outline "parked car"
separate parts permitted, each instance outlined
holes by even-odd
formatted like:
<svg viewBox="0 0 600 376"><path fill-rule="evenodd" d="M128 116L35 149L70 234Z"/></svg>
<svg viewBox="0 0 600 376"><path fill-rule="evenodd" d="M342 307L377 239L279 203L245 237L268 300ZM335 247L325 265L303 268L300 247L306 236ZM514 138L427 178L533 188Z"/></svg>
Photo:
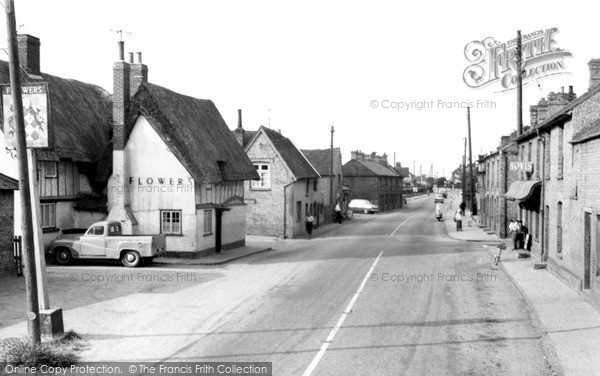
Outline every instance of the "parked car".
<svg viewBox="0 0 600 376"><path fill-rule="evenodd" d="M437 193L439 194L436 194L434 201L434 203L444 203L444 198L443 194Z"/></svg>
<svg viewBox="0 0 600 376"><path fill-rule="evenodd" d="M349 205L349 209L353 212L359 212L367 214L371 214L379 211L379 207L377 205L373 204L369 201L364 199L355 199L350 201Z"/></svg>
<svg viewBox="0 0 600 376"><path fill-rule="evenodd" d="M104 221L92 224L83 234L72 233L68 234L63 233L60 238L53 241L46 252L59 264L66 265L74 259L113 259L120 260L125 267L138 267L143 261L150 262L160 252L165 250L165 235L122 235L121 223L113 221Z"/></svg>

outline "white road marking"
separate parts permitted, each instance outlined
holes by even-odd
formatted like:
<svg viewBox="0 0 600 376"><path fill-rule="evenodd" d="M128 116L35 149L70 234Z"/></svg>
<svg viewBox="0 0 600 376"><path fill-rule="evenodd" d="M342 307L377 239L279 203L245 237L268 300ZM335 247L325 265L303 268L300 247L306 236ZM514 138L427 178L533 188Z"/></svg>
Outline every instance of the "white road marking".
<svg viewBox="0 0 600 376"><path fill-rule="evenodd" d="M319 351L315 356L310 364L303 374L303 376L310 376L316 367L326 351L337 332L342 325L347 316L351 312L353 305L354 305L367 282L374 268L378 262L383 253L383 250L377 257L366 274L361 284L335 326L331 331L324 342Z"/></svg>
<svg viewBox="0 0 600 376"><path fill-rule="evenodd" d="M394 236L395 232L403 225L415 216L416 215L414 215L410 217L397 226L395 230L392 232L390 236Z"/></svg>

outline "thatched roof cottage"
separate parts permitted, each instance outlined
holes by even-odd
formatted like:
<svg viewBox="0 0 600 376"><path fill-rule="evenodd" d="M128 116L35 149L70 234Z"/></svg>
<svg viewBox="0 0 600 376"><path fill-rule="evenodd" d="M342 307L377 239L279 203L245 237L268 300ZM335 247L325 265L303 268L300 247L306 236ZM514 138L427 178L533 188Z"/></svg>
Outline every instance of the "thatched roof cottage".
<svg viewBox="0 0 600 376"><path fill-rule="evenodd" d="M166 235L168 252L175 256L192 257L245 245L246 208L244 201L244 181L258 178L257 173L212 101L189 97L148 82L148 67L141 62L141 53L135 64L131 53L129 62L124 62L124 44L119 42L120 60L114 63L113 150L113 165L109 188L110 218L120 220L131 233L161 233Z"/></svg>

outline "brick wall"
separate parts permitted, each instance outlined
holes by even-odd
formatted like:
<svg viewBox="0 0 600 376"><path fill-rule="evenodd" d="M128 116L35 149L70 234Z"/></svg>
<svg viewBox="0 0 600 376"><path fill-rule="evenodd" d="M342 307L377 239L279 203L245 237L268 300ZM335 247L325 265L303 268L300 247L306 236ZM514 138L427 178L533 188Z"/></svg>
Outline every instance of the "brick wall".
<svg viewBox="0 0 600 376"><path fill-rule="evenodd" d="M600 93L597 93L581 104L574 108L571 121L565 123L563 130L563 170L562 179L558 172L558 162L560 164L558 127L551 129L550 142L550 178L546 180L545 203L549 208L548 218L549 222L548 241L547 247L549 258L549 269L564 280L574 288L581 289L583 280L585 259L584 254L584 215L586 211L591 213L592 241L592 272L595 273L597 255L596 224L600 210L600 171L597 164L600 159L600 143L596 140L577 145L572 145L568 143L576 133L589 126L598 120L600 111ZM558 202L562 203L562 253L558 252L559 231L558 208ZM600 285L596 277L594 281L596 291L600 290Z"/></svg>
<svg viewBox="0 0 600 376"><path fill-rule="evenodd" d="M350 190L349 200L358 199L365 199L370 201L371 203L379 205L381 211L396 209L402 207L402 178L388 178L387 181L378 177L344 177L349 182Z"/></svg>
<svg viewBox="0 0 600 376"><path fill-rule="evenodd" d="M16 272L15 271L13 252L14 208L14 191L0 191L0 270L0 276Z"/></svg>

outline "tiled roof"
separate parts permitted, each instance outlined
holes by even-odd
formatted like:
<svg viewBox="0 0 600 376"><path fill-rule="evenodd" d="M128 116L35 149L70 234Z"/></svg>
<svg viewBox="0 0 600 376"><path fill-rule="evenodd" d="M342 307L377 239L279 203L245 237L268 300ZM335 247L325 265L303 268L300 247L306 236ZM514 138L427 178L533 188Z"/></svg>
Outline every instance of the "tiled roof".
<svg viewBox="0 0 600 376"><path fill-rule="evenodd" d="M390 167L377 162L360 160L353 159L346 163L343 167L343 173L344 177L376 176L401 177L401 176L397 171Z"/></svg>
<svg viewBox="0 0 600 376"><path fill-rule="evenodd" d="M321 176L330 176L331 162L331 149L322 149L304 150L300 150L308 160ZM333 150L334 166L334 170L339 164L335 162L341 162L341 152L339 147L335 147ZM333 173L336 175L336 172Z"/></svg>
<svg viewBox="0 0 600 376"><path fill-rule="evenodd" d="M16 180L5 175L0 173L0 190L17 190L19 189L19 185L18 180Z"/></svg>

